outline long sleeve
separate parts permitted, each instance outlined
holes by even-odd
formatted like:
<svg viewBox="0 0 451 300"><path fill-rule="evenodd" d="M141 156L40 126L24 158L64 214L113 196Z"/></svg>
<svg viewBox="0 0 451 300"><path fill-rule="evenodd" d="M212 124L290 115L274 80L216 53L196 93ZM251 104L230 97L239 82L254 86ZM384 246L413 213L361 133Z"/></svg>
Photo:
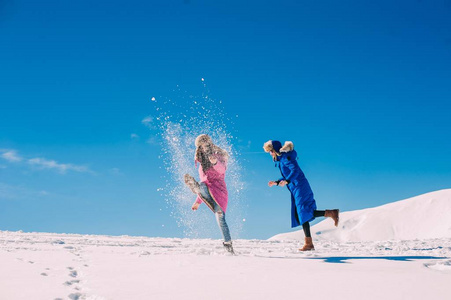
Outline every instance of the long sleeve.
<svg viewBox="0 0 451 300"><path fill-rule="evenodd" d="M221 162L222 161L218 159L216 164L214 165L213 166L214 170L220 174L225 174L226 170L226 166L225 163Z"/></svg>
<svg viewBox="0 0 451 300"><path fill-rule="evenodd" d="M287 164L286 165L290 171L290 172L286 177L285 179L289 181L290 181L294 178L299 174L299 168L296 163L290 162Z"/></svg>

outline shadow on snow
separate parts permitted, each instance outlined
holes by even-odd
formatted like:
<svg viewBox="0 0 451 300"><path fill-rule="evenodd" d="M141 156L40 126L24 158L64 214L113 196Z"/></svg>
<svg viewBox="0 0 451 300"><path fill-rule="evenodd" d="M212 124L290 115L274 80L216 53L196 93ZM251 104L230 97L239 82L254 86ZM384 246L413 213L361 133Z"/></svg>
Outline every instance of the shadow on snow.
<svg viewBox="0 0 451 300"><path fill-rule="evenodd" d="M349 257L317 257L309 258L307 259L312 259L323 260L328 263L347 263L348 260L363 260L361 259L370 260L379 260L402 261L424 260L439 259L446 259L447 257L424 256L369 256L361 257L357 256L353 256Z"/></svg>
<svg viewBox="0 0 451 300"><path fill-rule="evenodd" d="M322 260L328 263L348 263L347 260L379 260L402 261L426 260L429 260L449 259L449 257L424 256L346 256L316 257L298 257L290 256L292 257L282 256L268 256L254 255L254 257L266 258L275 259L301 259Z"/></svg>

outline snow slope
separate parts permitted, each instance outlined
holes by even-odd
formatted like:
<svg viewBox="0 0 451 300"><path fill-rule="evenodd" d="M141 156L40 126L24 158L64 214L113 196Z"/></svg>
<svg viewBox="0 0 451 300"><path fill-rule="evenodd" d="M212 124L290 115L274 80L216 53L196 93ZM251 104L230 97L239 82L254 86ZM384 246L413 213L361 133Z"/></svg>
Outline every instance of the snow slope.
<svg viewBox="0 0 451 300"><path fill-rule="evenodd" d="M338 227L334 227L331 219L326 219L311 227L312 237L316 240L322 239L339 242L354 241L352 242L365 241L406 240L441 238L451 238L451 189L446 189L429 193L403 200L372 208L354 211L344 212L340 213L340 222ZM302 230L294 232L280 234L273 237L269 240L298 240L303 239L304 235Z"/></svg>

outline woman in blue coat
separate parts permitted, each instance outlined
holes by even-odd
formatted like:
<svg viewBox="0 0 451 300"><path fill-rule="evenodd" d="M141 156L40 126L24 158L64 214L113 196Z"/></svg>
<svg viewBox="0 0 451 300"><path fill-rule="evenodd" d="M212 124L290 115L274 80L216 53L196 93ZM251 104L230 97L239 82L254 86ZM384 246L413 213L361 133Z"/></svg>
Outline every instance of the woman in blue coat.
<svg viewBox="0 0 451 300"><path fill-rule="evenodd" d="M278 141L274 141L270 140L263 145L264 151L270 153L279 168L282 176L278 181L269 181L268 186L271 187L275 185L284 187L286 185L291 194L291 212L292 228L302 225L305 236L305 244L299 251L305 251L314 250L314 246L312 240L309 222L320 216L329 217L333 219L336 227L338 226L339 216L339 209L320 211L317 208L313 193L308 181L297 162L297 155L292 142L285 142L284 146Z"/></svg>

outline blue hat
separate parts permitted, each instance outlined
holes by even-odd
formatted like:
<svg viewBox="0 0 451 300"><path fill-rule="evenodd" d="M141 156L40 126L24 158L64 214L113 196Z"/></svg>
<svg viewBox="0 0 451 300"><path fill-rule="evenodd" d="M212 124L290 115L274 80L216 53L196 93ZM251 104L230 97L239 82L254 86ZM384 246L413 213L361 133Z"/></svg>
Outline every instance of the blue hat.
<svg viewBox="0 0 451 300"><path fill-rule="evenodd" d="M280 141L272 141L272 145L275 152L280 153L280 149L282 148L282 145Z"/></svg>

